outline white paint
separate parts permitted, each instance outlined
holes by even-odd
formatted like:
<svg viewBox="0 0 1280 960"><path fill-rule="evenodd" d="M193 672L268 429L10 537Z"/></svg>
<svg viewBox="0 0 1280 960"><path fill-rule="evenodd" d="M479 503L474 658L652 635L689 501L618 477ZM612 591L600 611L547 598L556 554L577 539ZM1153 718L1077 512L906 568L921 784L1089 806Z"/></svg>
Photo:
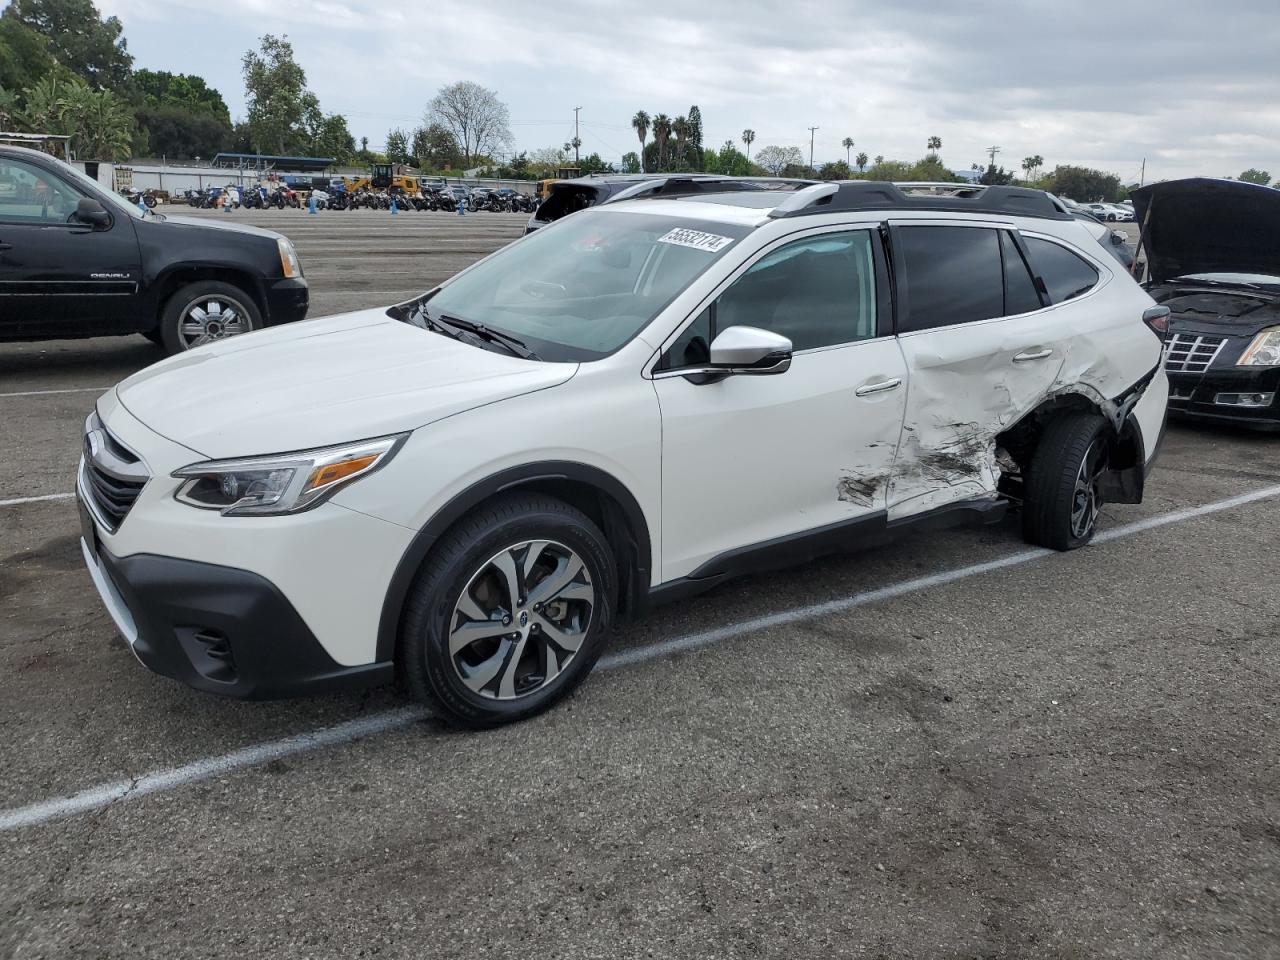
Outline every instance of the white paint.
<svg viewBox="0 0 1280 960"><path fill-rule="evenodd" d="M66 797L32 804L0 813L0 832L60 819L102 808L120 800L135 798L223 775L248 767L326 746L345 744L364 737L404 727L427 716L426 711L419 707L408 707L372 715L318 730L255 745L220 756L202 759L180 766L149 772L135 779L125 779L97 786Z"/></svg>
<svg viewBox="0 0 1280 960"><path fill-rule="evenodd" d="M106 807L112 803L184 786L278 759L402 728L428 716L421 707L405 707L189 763L94 787L71 795L0 812L0 832L38 825ZM687 652L754 632L850 610L880 600L891 599L1046 557L1054 551L1036 548L1020 551L1008 556L894 584L835 600L792 609L661 642L602 658L595 669L615 669L665 656ZM1280 484L1197 507L1187 508L1128 524L1097 535L1094 542L1107 542L1195 519L1280 495Z"/></svg>
<svg viewBox="0 0 1280 960"><path fill-rule="evenodd" d="M30 503L61 500L73 498L75 493L57 493L53 494L15 498L0 500L0 507L13 506Z"/></svg>
<svg viewBox="0 0 1280 960"><path fill-rule="evenodd" d="M0 399L16 397L43 396L51 395L85 393L104 393L111 387L88 387L86 388L76 388L45 390L23 391L0 393Z"/></svg>

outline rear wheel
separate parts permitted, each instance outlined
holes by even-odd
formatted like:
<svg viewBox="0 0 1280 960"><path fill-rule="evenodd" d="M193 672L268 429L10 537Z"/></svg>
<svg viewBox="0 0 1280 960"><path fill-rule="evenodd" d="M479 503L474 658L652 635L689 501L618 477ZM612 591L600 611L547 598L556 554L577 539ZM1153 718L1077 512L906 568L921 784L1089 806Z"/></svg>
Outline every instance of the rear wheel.
<svg viewBox="0 0 1280 960"><path fill-rule="evenodd" d="M159 328L164 346L169 353L176 354L201 345L252 331L262 326L261 314L253 300L241 288L218 281L197 281L181 288L168 299L163 312Z"/></svg>
<svg viewBox="0 0 1280 960"><path fill-rule="evenodd" d="M1032 457L1025 480L1023 514L1024 539L1033 544L1059 550L1075 549L1088 543L1094 536L1102 503L1100 484L1108 465L1109 439L1106 421L1099 415L1079 412L1061 415L1047 425Z"/></svg>
<svg viewBox="0 0 1280 960"><path fill-rule="evenodd" d="M540 712L568 694L585 677L599 657L610 629L615 578L613 559L604 536L588 517L561 501L541 495L512 495L496 501L463 520L437 545L419 575L407 601L397 657L398 669L413 695L451 721L470 726L487 726L520 720Z"/></svg>

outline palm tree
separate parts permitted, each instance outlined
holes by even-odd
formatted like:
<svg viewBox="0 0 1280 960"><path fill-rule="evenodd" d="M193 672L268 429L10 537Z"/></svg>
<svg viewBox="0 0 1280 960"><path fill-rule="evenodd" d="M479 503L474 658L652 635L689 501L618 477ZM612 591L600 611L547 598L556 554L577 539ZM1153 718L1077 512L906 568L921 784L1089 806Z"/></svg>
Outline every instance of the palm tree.
<svg viewBox="0 0 1280 960"><path fill-rule="evenodd" d="M674 160L674 165L677 170L684 166L686 146L691 130L690 124L684 116L678 116L672 123L672 130L676 138L676 144Z"/></svg>
<svg viewBox="0 0 1280 960"><path fill-rule="evenodd" d="M1024 171L1025 176L1025 180L1029 183L1031 179L1031 172L1034 167L1034 157L1030 156L1026 156L1022 162L1021 167Z"/></svg>
<svg viewBox="0 0 1280 960"><path fill-rule="evenodd" d="M934 136L928 137L927 146L928 149L935 157L942 146L942 141L940 137Z"/></svg>
<svg viewBox="0 0 1280 960"><path fill-rule="evenodd" d="M884 160L885 159L883 155L877 155L874 159L874 164L878 166L879 165L883 164Z"/></svg>
<svg viewBox="0 0 1280 960"><path fill-rule="evenodd" d="M1039 169L1043 166L1044 160L1042 156L1038 155L1033 155L1032 158L1033 164L1033 170L1038 174Z"/></svg>
<svg viewBox="0 0 1280 960"><path fill-rule="evenodd" d="M743 130L741 138L746 148L746 155L748 163L750 163L751 153L751 145L756 138L756 132L752 129L748 128Z"/></svg>
<svg viewBox="0 0 1280 960"><path fill-rule="evenodd" d="M631 124L637 133L639 138L641 147L640 154L642 171L643 169L643 163L645 142L651 121L649 116L645 111L641 110L636 112L631 121Z"/></svg>
<svg viewBox="0 0 1280 960"><path fill-rule="evenodd" d="M652 130L657 150L656 151L657 172L665 171L667 163L667 143L672 131L672 124L669 116L659 113L652 118Z"/></svg>
<svg viewBox="0 0 1280 960"><path fill-rule="evenodd" d="M864 171L869 159L867 154L865 152L861 152L854 158L860 173Z"/></svg>
<svg viewBox="0 0 1280 960"><path fill-rule="evenodd" d="M846 165L850 165L850 151L855 144L852 138L846 136L842 141L842 146L844 146L846 150Z"/></svg>

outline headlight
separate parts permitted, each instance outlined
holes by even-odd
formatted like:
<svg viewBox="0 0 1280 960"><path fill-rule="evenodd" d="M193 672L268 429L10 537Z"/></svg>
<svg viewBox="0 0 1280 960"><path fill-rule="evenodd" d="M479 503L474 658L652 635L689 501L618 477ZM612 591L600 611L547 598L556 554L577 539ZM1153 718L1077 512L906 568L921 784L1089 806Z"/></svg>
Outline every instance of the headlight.
<svg viewBox="0 0 1280 960"><path fill-rule="evenodd" d="M1273 327L1260 331L1236 363L1240 366L1271 366L1280 365L1280 327Z"/></svg>
<svg viewBox="0 0 1280 960"><path fill-rule="evenodd" d="M174 495L177 500L195 507L218 510L225 516L292 514L316 506L341 487L376 470L390 460L409 434L401 434L346 445L272 456L197 463L174 471L173 477L185 480Z"/></svg>
<svg viewBox="0 0 1280 960"><path fill-rule="evenodd" d="M294 248L291 242L284 238L279 238L277 242L283 274L285 278L295 278L303 276L302 270Z"/></svg>

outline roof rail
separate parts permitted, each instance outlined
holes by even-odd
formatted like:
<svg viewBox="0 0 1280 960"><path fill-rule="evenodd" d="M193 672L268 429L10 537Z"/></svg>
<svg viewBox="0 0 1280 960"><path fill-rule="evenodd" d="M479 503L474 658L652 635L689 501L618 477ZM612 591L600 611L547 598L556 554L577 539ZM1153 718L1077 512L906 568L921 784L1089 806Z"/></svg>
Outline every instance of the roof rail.
<svg viewBox="0 0 1280 960"><path fill-rule="evenodd" d="M963 183L896 183L875 181L842 181L819 184L799 190L769 213L772 218L780 218L850 211L894 211L909 210L976 213L1071 221L1071 215L1047 193L1029 188L1002 186L986 186Z"/></svg>

